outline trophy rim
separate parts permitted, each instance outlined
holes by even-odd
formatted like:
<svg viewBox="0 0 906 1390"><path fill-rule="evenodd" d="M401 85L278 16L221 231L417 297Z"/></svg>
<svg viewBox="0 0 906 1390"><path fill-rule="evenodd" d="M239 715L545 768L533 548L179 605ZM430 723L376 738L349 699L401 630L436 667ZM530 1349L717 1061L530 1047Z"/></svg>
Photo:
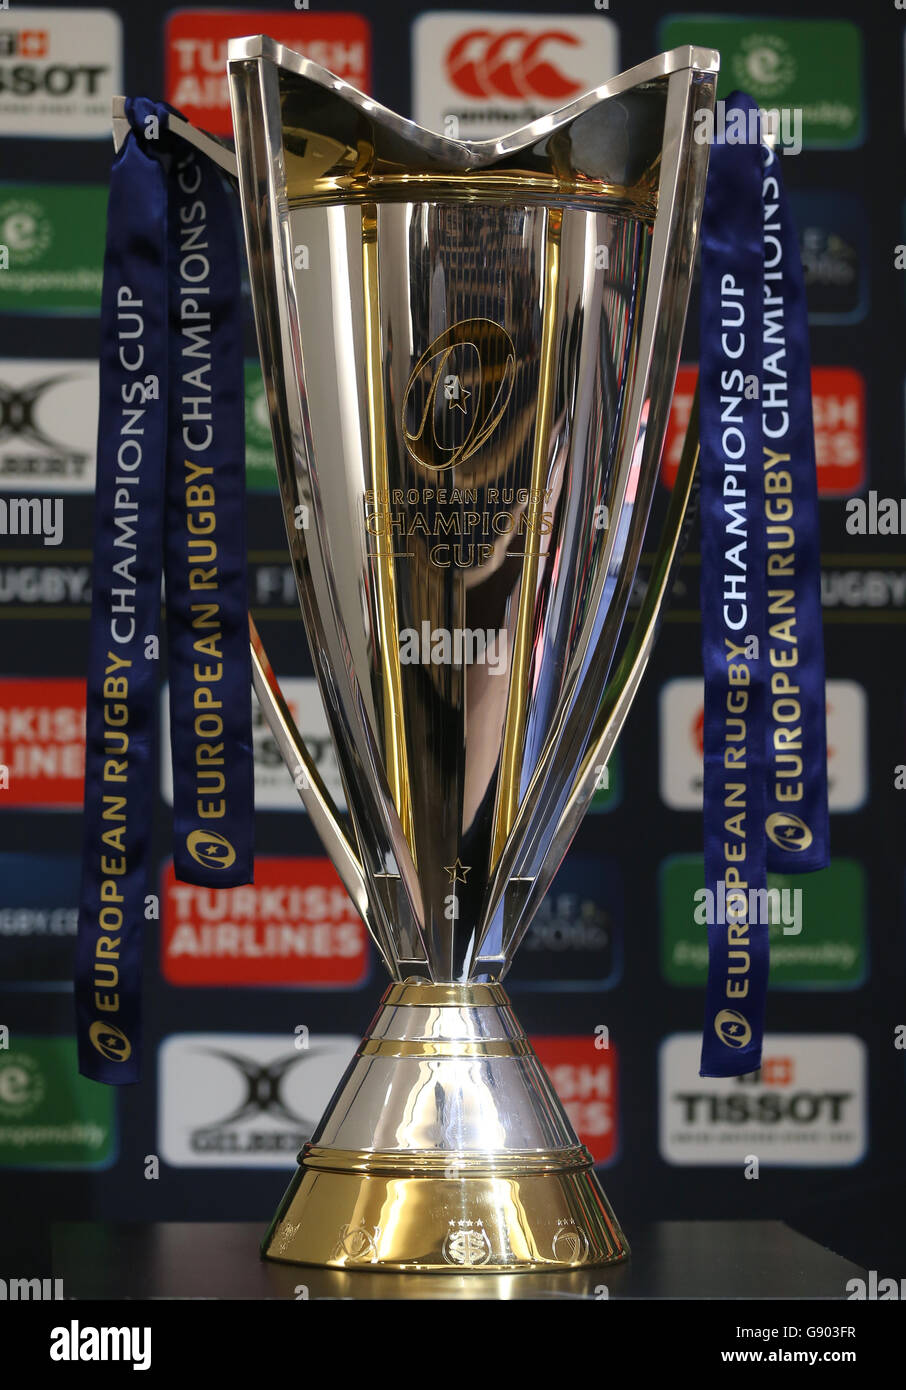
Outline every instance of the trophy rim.
<svg viewBox="0 0 906 1390"><path fill-rule="evenodd" d="M476 141L458 140L443 136L395 112L303 54L262 34L234 38L228 41L228 72L247 63L265 61L304 78L348 101L350 105L395 135L413 141L434 158L475 170L518 152L578 118L599 103L651 81L685 71L716 77L720 69L719 51L696 45L683 45L664 52L618 74L561 107L502 136Z"/></svg>

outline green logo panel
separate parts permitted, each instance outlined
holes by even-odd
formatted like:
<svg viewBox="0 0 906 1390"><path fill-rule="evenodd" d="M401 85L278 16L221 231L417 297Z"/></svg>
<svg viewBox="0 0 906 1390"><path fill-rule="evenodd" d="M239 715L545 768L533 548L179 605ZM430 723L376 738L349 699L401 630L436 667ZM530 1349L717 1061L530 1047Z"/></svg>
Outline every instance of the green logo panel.
<svg viewBox="0 0 906 1390"><path fill-rule="evenodd" d="M100 311L105 237L107 189L104 185L0 184L0 246L7 268L0 271L0 311L12 313L96 314Z"/></svg>
<svg viewBox="0 0 906 1390"><path fill-rule="evenodd" d="M836 859L824 871L799 875L768 874L768 888L780 889L781 897L770 905L781 910L769 926L770 956L770 984L778 987L843 989L857 987L866 977L866 889L863 865L851 859ZM670 984L701 987L707 978L707 926L695 920L704 913L694 895L704 886L704 863L701 855L677 855L661 863L659 883L662 975ZM801 891L798 935L790 929L796 927L795 899L790 895L797 889Z"/></svg>
<svg viewBox="0 0 906 1390"><path fill-rule="evenodd" d="M863 121L862 40L858 26L846 20L783 20L766 17L743 18L693 14L672 16L660 28L661 45L665 50L689 43L719 50L721 58L718 98L725 98L738 88L752 96L762 108L801 108L804 147L846 148L860 144L864 137Z"/></svg>
<svg viewBox="0 0 906 1390"><path fill-rule="evenodd" d="M77 1047L74 1037L23 1037L12 1032L7 1049L0 1050L0 1166L38 1168L50 1167L71 1168L107 1166L114 1160L116 1147L115 1088L90 1081L78 1074Z"/></svg>
<svg viewBox="0 0 906 1390"><path fill-rule="evenodd" d="M261 368L257 362L247 361L244 368L245 405L246 478L248 489L256 491L274 491L277 487L276 468L267 402Z"/></svg>

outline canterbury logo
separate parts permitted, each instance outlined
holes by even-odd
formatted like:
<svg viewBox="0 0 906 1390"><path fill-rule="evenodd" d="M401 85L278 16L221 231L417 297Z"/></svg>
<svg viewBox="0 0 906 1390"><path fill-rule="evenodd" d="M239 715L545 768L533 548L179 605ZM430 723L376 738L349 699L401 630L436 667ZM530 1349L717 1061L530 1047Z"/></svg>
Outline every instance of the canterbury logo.
<svg viewBox="0 0 906 1390"><path fill-rule="evenodd" d="M549 30L537 34L515 29L499 33L475 28L463 34L449 49L446 59L446 73L452 84L467 96L478 98L506 97L522 99L533 98L562 102L584 90L583 84L563 73L552 59L550 50L558 46L576 47L581 41L567 31Z"/></svg>

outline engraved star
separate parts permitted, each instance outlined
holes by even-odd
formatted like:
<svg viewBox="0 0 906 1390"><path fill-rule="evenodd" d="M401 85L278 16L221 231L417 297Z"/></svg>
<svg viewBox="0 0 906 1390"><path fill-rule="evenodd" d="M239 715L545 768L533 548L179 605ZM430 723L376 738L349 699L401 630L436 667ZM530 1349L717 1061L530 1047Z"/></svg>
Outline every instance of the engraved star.
<svg viewBox="0 0 906 1390"><path fill-rule="evenodd" d="M468 874L472 866L466 866L462 864L458 856L455 861L451 866L445 866L445 870L450 876L450 881L453 885L458 882L466 883Z"/></svg>
<svg viewBox="0 0 906 1390"><path fill-rule="evenodd" d="M448 409L458 408L464 413L466 413L465 403L469 398L472 393L463 387L461 382L459 382L458 396L449 398Z"/></svg>

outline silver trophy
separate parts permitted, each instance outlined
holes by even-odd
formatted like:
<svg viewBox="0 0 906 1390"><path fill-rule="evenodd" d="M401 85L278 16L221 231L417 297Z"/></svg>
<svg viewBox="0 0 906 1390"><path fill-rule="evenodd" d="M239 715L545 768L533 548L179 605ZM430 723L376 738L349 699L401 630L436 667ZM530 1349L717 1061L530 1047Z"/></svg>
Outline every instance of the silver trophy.
<svg viewBox="0 0 906 1390"><path fill-rule="evenodd" d="M563 1269L624 1259L629 1249L592 1166L511 1008L501 981L597 787L648 661L681 539L698 449L688 443L641 606L625 623L654 493L684 328L709 150L693 138L696 114L714 103L718 55L690 46L659 56L511 135L475 143L443 138L399 117L302 56L260 36L228 46L236 154L177 120L172 124L238 179L257 328L288 539L308 641L344 787L348 820L338 814L286 706L253 626L254 688L315 827L393 980L301 1161L262 1247L269 1259L341 1267L422 1271Z"/></svg>

